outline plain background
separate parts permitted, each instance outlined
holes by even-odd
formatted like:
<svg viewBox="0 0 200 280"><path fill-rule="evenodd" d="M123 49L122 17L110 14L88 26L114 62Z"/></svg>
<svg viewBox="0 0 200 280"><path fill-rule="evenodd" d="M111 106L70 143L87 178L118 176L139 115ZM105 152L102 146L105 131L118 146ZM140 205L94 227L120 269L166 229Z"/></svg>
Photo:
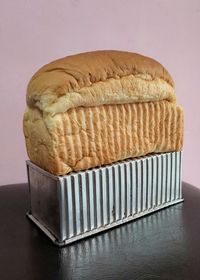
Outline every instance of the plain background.
<svg viewBox="0 0 200 280"><path fill-rule="evenodd" d="M195 0L87 0L22 0L12 1L0 0L0 7L0 127L0 185L27 181L25 163L27 158L22 127L22 121L25 104L26 87L29 80L37 69L50 61L70 54L99 49L116 49L137 52L154 58L161 62L169 71L175 80L178 103L183 106L185 113L185 128L183 180L198 186L200 179L200 154L199 150L200 128L199 108L200 100L200 16L200 0Z"/></svg>

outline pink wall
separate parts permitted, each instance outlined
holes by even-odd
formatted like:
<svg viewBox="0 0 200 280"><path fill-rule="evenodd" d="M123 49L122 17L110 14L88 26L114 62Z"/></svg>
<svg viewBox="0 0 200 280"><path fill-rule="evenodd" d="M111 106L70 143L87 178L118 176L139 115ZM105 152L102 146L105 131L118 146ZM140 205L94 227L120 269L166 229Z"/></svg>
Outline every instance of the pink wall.
<svg viewBox="0 0 200 280"><path fill-rule="evenodd" d="M10 1L3 0L0 4L0 93L1 97L0 108L0 184L7 184L26 181L26 173L25 164L26 154L22 129L22 119L25 106L25 95L27 82L33 73L42 65L56 58L79 52L98 49L118 49L138 52L154 58L163 63L173 76L176 83L178 102L185 108L185 126L184 167L183 179L197 186L200 181L200 174L199 170L200 160L199 143L200 131L199 105L200 101L199 72L200 58L200 1L172 0L101 0L97 1L91 0L59 0L55 1L47 0L30 1L26 0Z"/></svg>

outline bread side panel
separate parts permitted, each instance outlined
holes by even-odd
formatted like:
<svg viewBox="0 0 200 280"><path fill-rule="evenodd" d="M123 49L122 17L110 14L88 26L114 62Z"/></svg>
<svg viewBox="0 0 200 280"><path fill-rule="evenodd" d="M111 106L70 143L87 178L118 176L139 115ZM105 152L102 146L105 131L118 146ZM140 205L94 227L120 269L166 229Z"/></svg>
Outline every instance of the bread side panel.
<svg viewBox="0 0 200 280"><path fill-rule="evenodd" d="M127 158L143 155L156 152L163 152L181 150L183 142L183 113L181 108L166 101L154 102L133 104L115 105L111 105L86 108L82 107L70 110L66 113L60 114L57 124L57 134L60 140L60 149L57 156L75 171L87 169L92 167L110 163Z"/></svg>
<svg viewBox="0 0 200 280"><path fill-rule="evenodd" d="M38 165L56 175L63 175L68 173L73 170L77 171L118 161L124 159L156 152L163 152L181 150L183 143L183 112L181 108L167 101L162 101L158 102L140 103L134 104L108 105L86 108L82 107L71 109L67 112L51 117L50 116L43 118L41 113L36 109L26 111L24 119L24 132L26 139L27 150L31 160Z"/></svg>
<svg viewBox="0 0 200 280"><path fill-rule="evenodd" d="M34 163L44 169L54 174L65 174L71 171L71 168L63 162L61 162L57 155L57 145L58 147L57 139L54 132L53 125L50 127L47 126L43 117L41 113L38 109L32 109L28 108L25 112L23 120L23 129L24 133L27 152L29 159Z"/></svg>

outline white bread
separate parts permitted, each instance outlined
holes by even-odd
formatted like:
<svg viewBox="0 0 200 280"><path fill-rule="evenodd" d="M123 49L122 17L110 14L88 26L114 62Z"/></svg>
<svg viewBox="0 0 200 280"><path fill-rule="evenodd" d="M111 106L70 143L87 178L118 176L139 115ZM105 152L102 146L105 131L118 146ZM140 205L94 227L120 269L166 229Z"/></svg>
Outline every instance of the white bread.
<svg viewBox="0 0 200 280"><path fill-rule="evenodd" d="M24 115L24 131L29 158L36 164L56 175L63 175L73 171L77 171L114 162L122 159L144 155L155 152L163 152L181 150L183 143L183 110L176 104L176 100L173 80L167 71L157 62L151 59L137 54L115 51L97 51L64 58L51 63L40 69L33 77L28 85L27 96L27 109Z"/></svg>

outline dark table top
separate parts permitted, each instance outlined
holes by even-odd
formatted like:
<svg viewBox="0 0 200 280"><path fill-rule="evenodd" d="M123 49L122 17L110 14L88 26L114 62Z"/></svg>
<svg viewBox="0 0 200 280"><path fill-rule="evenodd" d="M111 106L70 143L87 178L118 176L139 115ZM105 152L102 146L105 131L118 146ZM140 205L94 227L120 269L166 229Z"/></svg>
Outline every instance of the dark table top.
<svg viewBox="0 0 200 280"><path fill-rule="evenodd" d="M28 189L27 184L20 184L0 187L0 280L13 280L68 279L130 279L141 280L146 279L150 280L191 279L200 280L200 190L185 183L183 185L185 203L178 204L106 232L78 242L63 248L58 248L33 224L26 218L25 214L28 209Z"/></svg>

